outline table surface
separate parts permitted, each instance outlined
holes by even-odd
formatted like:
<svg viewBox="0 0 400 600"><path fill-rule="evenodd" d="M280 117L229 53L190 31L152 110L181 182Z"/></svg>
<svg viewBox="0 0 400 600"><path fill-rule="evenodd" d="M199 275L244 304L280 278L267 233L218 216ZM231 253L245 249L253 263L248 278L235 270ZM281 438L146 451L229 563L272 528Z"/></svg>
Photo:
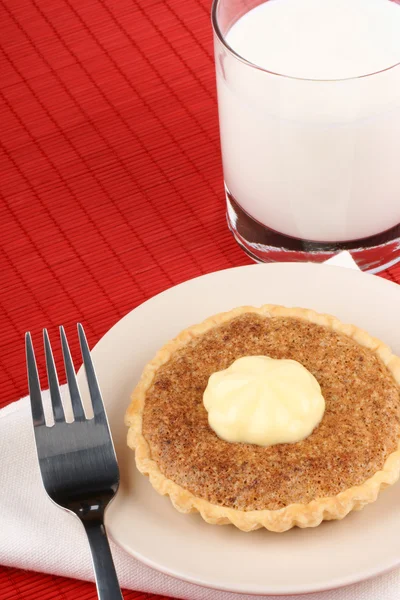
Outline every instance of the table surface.
<svg viewBox="0 0 400 600"><path fill-rule="evenodd" d="M218 130L210 19L210 0L40 0L15 0L0 2L0 74L1 130L0 134L1 190L0 220L1 322L0 385L0 407L27 394L24 355L24 332L30 329L37 343L39 368L43 374L44 361L39 339L45 325L54 338L58 324L65 324L77 364L78 350L74 327L77 320L84 323L90 345L94 345L115 322L143 301L173 285L205 273L251 262L234 242L226 226ZM94 584L13 569L0 568L0 599L96 599ZM125 599L148 599L157 597L126 590ZM400 265L382 275L400 283Z"/></svg>

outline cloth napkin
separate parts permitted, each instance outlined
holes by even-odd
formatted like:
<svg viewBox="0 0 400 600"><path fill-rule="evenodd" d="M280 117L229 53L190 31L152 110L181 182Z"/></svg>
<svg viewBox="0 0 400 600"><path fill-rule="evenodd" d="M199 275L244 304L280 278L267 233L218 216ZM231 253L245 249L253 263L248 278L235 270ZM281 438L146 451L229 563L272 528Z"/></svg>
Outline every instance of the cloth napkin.
<svg viewBox="0 0 400 600"><path fill-rule="evenodd" d="M70 515L53 505L46 495L42 487L33 438L29 401L27 397L9 405L0 411L0 564L86 580L94 580L88 544L81 524ZM250 600L255 597L212 590L186 583L153 570L131 557L114 544L112 549L121 586L133 590L166 595L187 600ZM400 596L400 570L396 570L377 578L342 589L302 596L301 599L320 600L398 600ZM331 262L352 268L357 268L350 255L344 252ZM291 596L290 600L301 597Z"/></svg>

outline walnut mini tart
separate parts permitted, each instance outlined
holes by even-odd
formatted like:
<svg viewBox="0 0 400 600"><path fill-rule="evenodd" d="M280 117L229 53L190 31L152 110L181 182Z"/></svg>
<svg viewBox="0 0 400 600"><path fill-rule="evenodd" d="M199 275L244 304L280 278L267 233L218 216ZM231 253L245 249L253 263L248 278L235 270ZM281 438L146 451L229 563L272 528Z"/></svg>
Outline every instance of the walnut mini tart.
<svg viewBox="0 0 400 600"><path fill-rule="evenodd" d="M400 470L400 361L385 344L353 325L346 325L334 317L305 309L265 305L260 308L242 307L209 318L201 324L190 327L164 346L144 369L125 417L128 428L128 445L134 450L139 471L147 476L157 492L169 496L176 509L184 513L199 512L205 521L214 524L232 524L245 532L263 527L280 533L294 526L315 527L325 520L340 519L376 500L380 490L398 481ZM313 418L305 428L302 418ZM309 387L298 389L304 379ZM217 395L209 396L211 384Z"/></svg>

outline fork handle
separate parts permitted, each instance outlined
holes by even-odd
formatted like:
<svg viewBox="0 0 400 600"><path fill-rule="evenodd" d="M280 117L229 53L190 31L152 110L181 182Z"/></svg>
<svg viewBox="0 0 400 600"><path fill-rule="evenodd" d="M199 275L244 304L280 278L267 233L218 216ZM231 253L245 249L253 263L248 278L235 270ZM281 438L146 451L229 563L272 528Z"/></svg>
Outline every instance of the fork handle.
<svg viewBox="0 0 400 600"><path fill-rule="evenodd" d="M98 595L99 600L123 600L109 544L105 530L104 522L95 520L97 521L84 521L83 523L86 531L90 546Z"/></svg>

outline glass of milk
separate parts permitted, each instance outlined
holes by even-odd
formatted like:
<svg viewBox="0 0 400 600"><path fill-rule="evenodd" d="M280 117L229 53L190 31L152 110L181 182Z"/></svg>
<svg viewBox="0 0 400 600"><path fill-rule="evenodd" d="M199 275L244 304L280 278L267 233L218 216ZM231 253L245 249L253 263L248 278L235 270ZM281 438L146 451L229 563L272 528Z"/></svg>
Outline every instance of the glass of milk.
<svg viewBox="0 0 400 600"><path fill-rule="evenodd" d="M400 0L214 0L212 15L213 19L220 128L228 223L238 243L255 261L310 260L319 262L344 249L350 250L360 267L371 272L378 272L400 260Z"/></svg>

